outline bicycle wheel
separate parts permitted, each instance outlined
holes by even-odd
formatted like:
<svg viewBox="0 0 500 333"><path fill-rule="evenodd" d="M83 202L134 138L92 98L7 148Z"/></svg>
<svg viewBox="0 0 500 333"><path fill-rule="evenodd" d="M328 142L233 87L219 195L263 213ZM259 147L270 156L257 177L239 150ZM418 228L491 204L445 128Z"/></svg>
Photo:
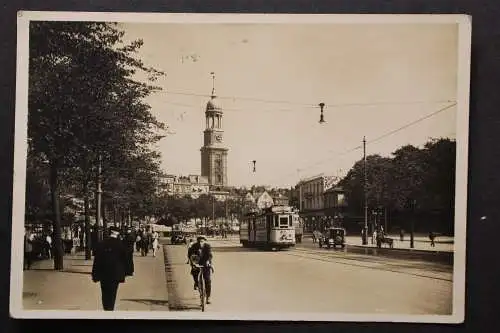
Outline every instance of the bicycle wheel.
<svg viewBox="0 0 500 333"><path fill-rule="evenodd" d="M198 276L198 282L200 297L201 305L201 309L203 313L205 311L206 293L205 287L205 283L201 269L200 272Z"/></svg>

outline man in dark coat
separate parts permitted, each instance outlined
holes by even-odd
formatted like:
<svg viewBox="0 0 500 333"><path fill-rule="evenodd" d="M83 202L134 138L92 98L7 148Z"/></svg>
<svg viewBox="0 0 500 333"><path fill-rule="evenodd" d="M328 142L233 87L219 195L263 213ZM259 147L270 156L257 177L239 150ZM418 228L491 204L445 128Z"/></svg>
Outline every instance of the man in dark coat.
<svg viewBox="0 0 500 333"><path fill-rule="evenodd" d="M134 272L134 266L133 257L135 241L135 236L131 229L127 229L125 232L123 239L124 245L126 249L127 256L126 269L126 273L125 271L126 276L132 276Z"/></svg>
<svg viewBox="0 0 500 333"><path fill-rule="evenodd" d="M105 311L113 311L115 304L117 292L119 284L125 282L127 255L126 249L123 243L119 238L119 231L116 227L111 227L109 237L108 237L97 245L92 271L92 280L95 282L100 282L101 287L102 301L103 307Z"/></svg>
<svg viewBox="0 0 500 333"><path fill-rule="evenodd" d="M193 278L194 282L194 290L198 289L198 278L199 268L195 267L194 264L204 266L202 274L204 279L206 291L206 300L207 304L210 304L211 288L211 275L213 268L211 264L213 257L211 247L206 241L206 237L202 236L199 236L196 243L189 247L188 252L188 258L191 264L191 274Z"/></svg>

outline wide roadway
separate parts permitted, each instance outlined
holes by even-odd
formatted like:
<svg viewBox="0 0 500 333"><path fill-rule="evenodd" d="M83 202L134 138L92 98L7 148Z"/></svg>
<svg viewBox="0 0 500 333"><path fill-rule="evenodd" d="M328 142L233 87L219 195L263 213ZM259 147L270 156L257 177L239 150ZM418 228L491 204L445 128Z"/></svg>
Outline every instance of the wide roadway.
<svg viewBox="0 0 500 333"><path fill-rule="evenodd" d="M215 272L213 276L213 287L212 304L208 305L207 312L284 312L325 313L330 312L358 314L425 314L448 315L452 313L452 267L444 264L412 260L405 260L350 253L343 250L314 249L302 247L281 251L266 251L243 248L236 240L209 240L213 248ZM188 310L199 311L199 302L198 293L193 290L193 284L186 261L186 247L182 245L165 245L169 298L172 302L172 310Z"/></svg>

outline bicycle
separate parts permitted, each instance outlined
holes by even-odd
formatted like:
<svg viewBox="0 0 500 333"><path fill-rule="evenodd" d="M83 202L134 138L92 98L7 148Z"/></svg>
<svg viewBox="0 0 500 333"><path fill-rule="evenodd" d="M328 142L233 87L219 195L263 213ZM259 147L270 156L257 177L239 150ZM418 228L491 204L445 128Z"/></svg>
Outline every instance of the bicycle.
<svg viewBox="0 0 500 333"><path fill-rule="evenodd" d="M212 272L214 271L213 266L208 266L195 264L193 263L194 267L198 268L198 274L197 278L198 284L198 290L200 295L201 307L202 312L206 311L205 310L206 298L206 291L205 280L203 274L203 269L208 268L212 270Z"/></svg>

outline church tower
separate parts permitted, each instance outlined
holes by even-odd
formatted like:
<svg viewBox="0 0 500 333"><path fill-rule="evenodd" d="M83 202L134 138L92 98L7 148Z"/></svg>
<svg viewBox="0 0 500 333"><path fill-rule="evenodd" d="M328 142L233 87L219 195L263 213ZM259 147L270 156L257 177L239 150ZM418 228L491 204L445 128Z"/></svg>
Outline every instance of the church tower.
<svg viewBox="0 0 500 333"><path fill-rule="evenodd" d="M206 123L206 127L204 131L204 144L201 150L201 175L208 178L208 181L211 187L221 189L227 186L227 154L228 150L223 143L223 114L221 105L215 94L215 77L212 72L213 86L211 98L207 103L205 113Z"/></svg>

